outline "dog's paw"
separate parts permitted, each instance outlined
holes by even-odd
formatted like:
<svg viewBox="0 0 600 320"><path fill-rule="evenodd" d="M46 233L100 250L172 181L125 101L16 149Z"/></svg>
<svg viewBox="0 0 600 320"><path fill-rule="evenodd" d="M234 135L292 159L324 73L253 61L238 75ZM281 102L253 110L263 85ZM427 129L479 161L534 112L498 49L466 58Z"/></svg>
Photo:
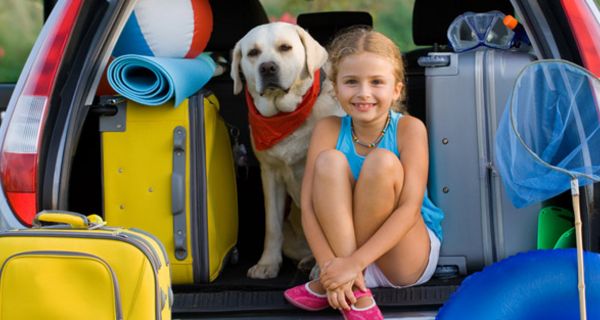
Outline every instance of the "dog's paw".
<svg viewBox="0 0 600 320"><path fill-rule="evenodd" d="M280 268L279 264L256 264L248 270L247 275L249 278L258 279L268 279L275 278L278 274Z"/></svg>
<svg viewBox="0 0 600 320"><path fill-rule="evenodd" d="M298 264L297 263L297 268L301 271L305 273L309 273L315 265L316 263L314 256L310 255L309 255L300 260Z"/></svg>

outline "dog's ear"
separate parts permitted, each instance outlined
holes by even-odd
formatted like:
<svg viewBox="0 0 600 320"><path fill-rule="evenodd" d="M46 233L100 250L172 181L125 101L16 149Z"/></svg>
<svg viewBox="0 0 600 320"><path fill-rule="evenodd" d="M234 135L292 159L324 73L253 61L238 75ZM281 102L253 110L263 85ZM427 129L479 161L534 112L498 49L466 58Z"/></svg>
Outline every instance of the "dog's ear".
<svg viewBox="0 0 600 320"><path fill-rule="evenodd" d="M241 49L241 41L238 41L235 46L232 53L232 63L230 73L230 75L234 82L233 93L238 95L242 91L243 83L240 72L240 64L242 56Z"/></svg>
<svg viewBox="0 0 600 320"><path fill-rule="evenodd" d="M305 31L302 27L296 26L297 32L305 48L306 67L306 71L310 79L312 79L315 71L320 68L327 62L328 54L324 47L319 44L309 33Z"/></svg>

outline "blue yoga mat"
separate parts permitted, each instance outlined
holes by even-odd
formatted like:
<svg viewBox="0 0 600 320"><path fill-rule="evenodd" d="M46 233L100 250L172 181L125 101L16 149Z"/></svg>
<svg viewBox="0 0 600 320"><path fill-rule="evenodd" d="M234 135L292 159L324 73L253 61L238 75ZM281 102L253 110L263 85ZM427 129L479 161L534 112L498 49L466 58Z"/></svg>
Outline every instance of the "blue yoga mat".
<svg viewBox="0 0 600 320"><path fill-rule="evenodd" d="M194 59L153 57L130 54L117 57L110 65L107 72L108 82L116 92L133 101L146 105L154 106L163 104L171 98L175 99L174 105L178 106L184 100L203 87L214 74L216 65L209 55L203 54Z"/></svg>

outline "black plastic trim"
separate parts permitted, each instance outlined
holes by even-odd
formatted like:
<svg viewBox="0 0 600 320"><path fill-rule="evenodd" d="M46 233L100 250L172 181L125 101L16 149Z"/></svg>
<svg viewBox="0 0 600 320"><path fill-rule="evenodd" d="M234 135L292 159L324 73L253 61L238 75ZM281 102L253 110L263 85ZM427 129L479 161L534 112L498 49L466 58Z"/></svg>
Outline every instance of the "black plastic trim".
<svg viewBox="0 0 600 320"><path fill-rule="evenodd" d="M5 111L8 105L10 98L15 87L15 85L14 84L10 84L2 83L4 84L0 84L0 111Z"/></svg>
<svg viewBox="0 0 600 320"><path fill-rule="evenodd" d="M55 177L57 162L61 163L64 159L58 159L65 138L72 139L64 130L72 112L71 106L79 101L83 93L78 88L80 70L85 70L84 66L88 64L86 54L93 41L95 33L93 31L100 21L98 17L102 17L106 2L93 0L84 0L82 4L60 67L50 101L49 110L45 126L42 133L42 143L39 151L38 192L38 209L55 209L59 208L67 209L65 205L61 207L57 202Z"/></svg>
<svg viewBox="0 0 600 320"><path fill-rule="evenodd" d="M192 293L176 293L172 312L178 317L182 314L191 314L195 315L202 314L206 315L210 314L215 317L222 313L234 313L267 312L271 314L284 311L297 311L298 309L286 301L283 296L283 290L257 290L253 291L237 290L221 291L213 292L209 291ZM425 285L401 289L389 288L376 288L371 290L379 307L416 307L429 306L437 309L447 301L459 285L460 281L454 281L450 283L433 286Z"/></svg>
<svg viewBox="0 0 600 320"><path fill-rule="evenodd" d="M87 90L88 81L82 81L82 79L90 79L93 71L91 66L97 62L94 47L95 43L104 42L98 39L103 32L99 32L111 23L107 21L111 15L107 13L112 9L119 8L116 3L97 0L85 0L75 26L56 81L56 86L52 94L50 110L43 135L45 141L42 145L39 171L44 173L40 177L39 201L40 209L49 208L55 209L60 208L67 209L68 183L63 183L70 173L72 156L75 150L88 109L82 108ZM65 150L71 150L67 156L63 156ZM80 117L81 109L84 109L84 115ZM61 177L62 181L57 181L57 174Z"/></svg>
<svg viewBox="0 0 600 320"><path fill-rule="evenodd" d="M574 37L560 0L539 0L534 2L530 1L513 0L519 7L521 13L526 21L530 21L528 26L532 34L529 36L533 37L539 49L540 58L547 59L562 59L571 61L577 64L581 65L581 57L577 48L577 44ZM544 32L548 32L548 30L542 30L540 26L547 26L551 29L550 30L554 39L549 39L544 36ZM553 54L551 49L554 45L557 48L560 56ZM536 12L536 7L539 7L543 16ZM539 19L544 19L546 23L539 23ZM553 40L553 44L548 42Z"/></svg>

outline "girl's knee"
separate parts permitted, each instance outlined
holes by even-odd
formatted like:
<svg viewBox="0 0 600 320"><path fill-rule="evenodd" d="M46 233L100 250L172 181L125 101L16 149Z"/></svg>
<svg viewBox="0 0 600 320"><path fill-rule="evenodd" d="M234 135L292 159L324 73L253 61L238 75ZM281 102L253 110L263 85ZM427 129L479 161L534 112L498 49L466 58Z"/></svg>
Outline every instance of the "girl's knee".
<svg viewBox="0 0 600 320"><path fill-rule="evenodd" d="M388 150L384 149L378 148L369 153L365 160L363 167L361 171L361 177L365 176L376 177L395 176L390 174L391 173L403 174L403 167L399 159L395 154Z"/></svg>
<svg viewBox="0 0 600 320"><path fill-rule="evenodd" d="M314 171L316 176L338 175L340 172L347 171L349 167L347 160L344 154L340 151L333 149L325 150L320 153L315 160Z"/></svg>

